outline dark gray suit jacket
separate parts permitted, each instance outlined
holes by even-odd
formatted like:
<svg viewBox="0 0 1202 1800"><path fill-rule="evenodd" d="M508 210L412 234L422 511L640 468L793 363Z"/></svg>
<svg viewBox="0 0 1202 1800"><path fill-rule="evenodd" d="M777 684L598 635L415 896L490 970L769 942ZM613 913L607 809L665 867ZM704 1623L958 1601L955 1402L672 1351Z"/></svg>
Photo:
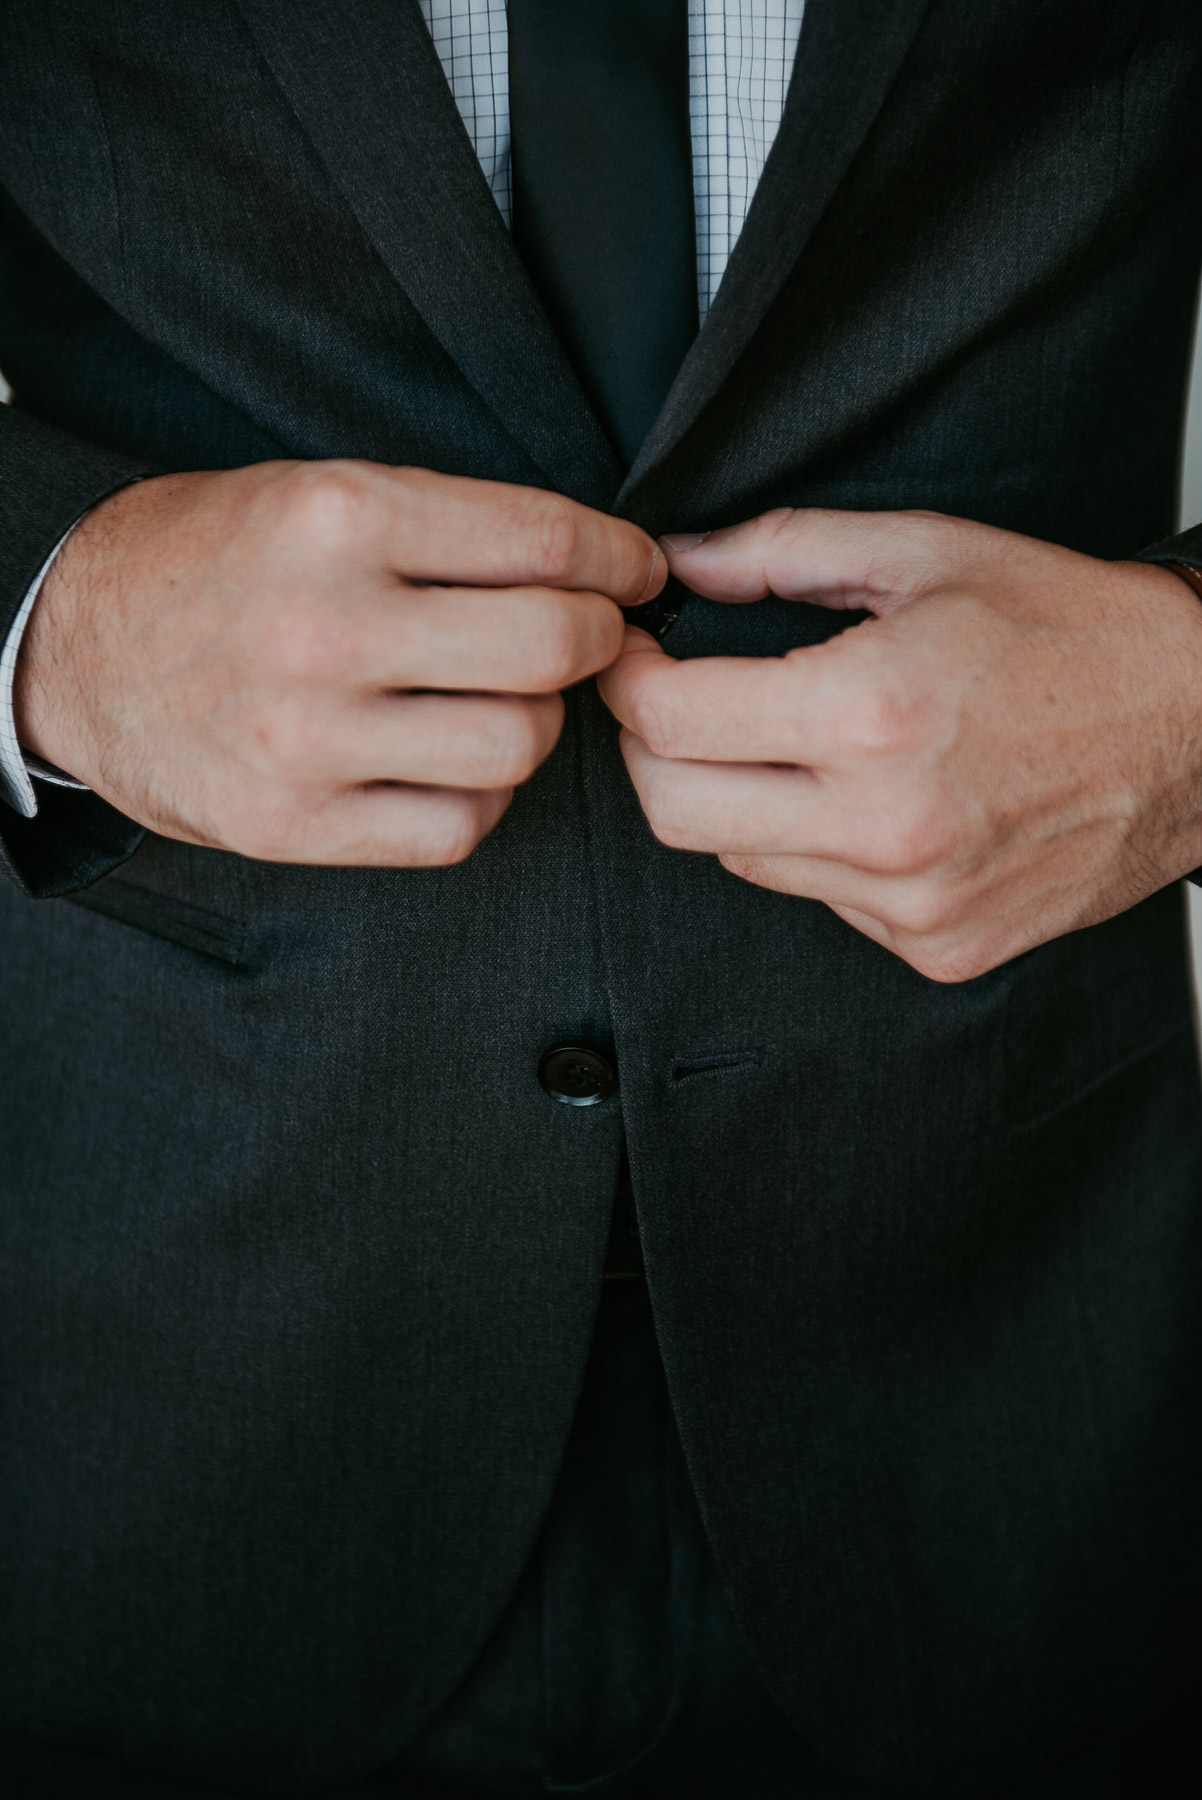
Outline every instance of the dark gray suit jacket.
<svg viewBox="0 0 1202 1800"><path fill-rule="evenodd" d="M562 745L464 867L428 872L282 869L146 836L95 798L47 793L34 823L4 812L0 934L0 1243L3 1247L0 1727L224 1785L287 1790L378 1766L433 1712L481 1644L517 1576L554 1479L591 1330L621 1137L628 1138L661 1343L685 1446L718 1558L770 1687L798 1729L849 1768L923 1793L977 1791L1142 1708L1196 1636L1200 1412L1199 1109L1179 889L956 988L931 984L817 905L761 891L651 839L594 695L577 694ZM0 360L20 404L0 417L0 632L64 526L94 499L140 471L346 454L552 486L662 531L711 526L781 504L936 508L1118 557L1171 532L1186 364L1202 246L1202 12L1194 0L810 0L785 120L720 295L633 470L620 468L533 296L476 165L413 0L9 0L0 119ZM666 639L674 655L770 652L829 633L832 616L777 602L732 610L692 601ZM534 1075L547 1044L586 1035L617 1056L620 1097L591 1110L552 1105Z"/></svg>

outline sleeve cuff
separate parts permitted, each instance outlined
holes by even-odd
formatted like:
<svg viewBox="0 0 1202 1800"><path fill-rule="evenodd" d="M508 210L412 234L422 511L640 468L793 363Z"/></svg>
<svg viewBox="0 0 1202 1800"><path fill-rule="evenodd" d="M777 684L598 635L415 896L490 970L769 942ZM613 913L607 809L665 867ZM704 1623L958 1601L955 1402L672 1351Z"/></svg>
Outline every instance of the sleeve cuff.
<svg viewBox="0 0 1202 1800"><path fill-rule="evenodd" d="M22 817L30 820L37 815L37 798L30 778L32 773L61 785L79 788L84 786L36 758L23 753L18 741L13 709L13 690L18 654L32 610L52 563L74 529L73 524L49 553L27 591L0 651L0 797Z"/></svg>
<svg viewBox="0 0 1202 1800"><path fill-rule="evenodd" d="M1160 541L1141 552L1131 560L1159 564L1177 564L1202 571L1202 524L1174 537Z"/></svg>

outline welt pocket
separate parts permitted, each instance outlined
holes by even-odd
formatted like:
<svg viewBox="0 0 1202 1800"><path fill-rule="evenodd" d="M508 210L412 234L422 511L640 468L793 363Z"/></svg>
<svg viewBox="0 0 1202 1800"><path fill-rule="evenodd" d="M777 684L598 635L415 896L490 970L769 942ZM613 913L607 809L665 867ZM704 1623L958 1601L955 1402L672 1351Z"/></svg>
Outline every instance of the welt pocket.
<svg viewBox="0 0 1202 1800"><path fill-rule="evenodd" d="M69 903L87 908L122 924L239 968L247 966L247 928L241 923L188 902L111 875L94 886L64 897Z"/></svg>

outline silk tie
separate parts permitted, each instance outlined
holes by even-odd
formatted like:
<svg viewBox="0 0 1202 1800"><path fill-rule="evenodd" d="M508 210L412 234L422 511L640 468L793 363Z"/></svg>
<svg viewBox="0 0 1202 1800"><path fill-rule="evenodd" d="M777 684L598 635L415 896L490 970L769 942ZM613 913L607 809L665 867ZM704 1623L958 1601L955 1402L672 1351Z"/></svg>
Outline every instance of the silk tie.
<svg viewBox="0 0 1202 1800"><path fill-rule="evenodd" d="M698 329L690 134L687 0L508 0L514 240L580 379L627 464L633 463Z"/></svg>

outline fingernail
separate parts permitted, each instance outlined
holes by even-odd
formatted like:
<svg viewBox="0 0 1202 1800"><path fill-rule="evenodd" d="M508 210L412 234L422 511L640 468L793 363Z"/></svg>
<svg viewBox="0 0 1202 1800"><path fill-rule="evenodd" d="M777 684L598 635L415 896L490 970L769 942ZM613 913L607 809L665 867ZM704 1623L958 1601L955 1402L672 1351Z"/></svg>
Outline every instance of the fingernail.
<svg viewBox="0 0 1202 1800"><path fill-rule="evenodd" d="M702 544L710 534L706 532L690 534L662 535L659 540L668 552L682 552L691 550Z"/></svg>
<svg viewBox="0 0 1202 1800"><path fill-rule="evenodd" d="M661 564L664 560L663 552L657 542L653 548L653 554L651 567L644 588L635 604L642 605L662 583L658 579L660 572Z"/></svg>

